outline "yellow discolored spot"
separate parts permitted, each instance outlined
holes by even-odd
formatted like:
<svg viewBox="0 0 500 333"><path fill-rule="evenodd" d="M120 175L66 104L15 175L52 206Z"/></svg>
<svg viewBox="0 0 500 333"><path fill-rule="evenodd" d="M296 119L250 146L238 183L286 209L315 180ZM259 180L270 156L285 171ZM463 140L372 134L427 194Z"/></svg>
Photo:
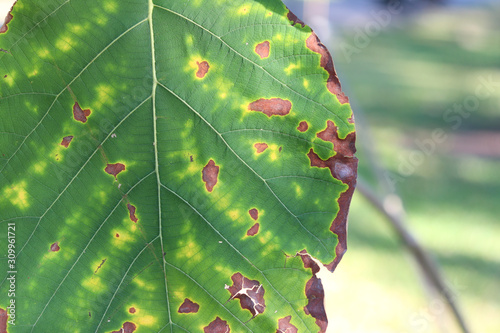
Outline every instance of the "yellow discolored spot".
<svg viewBox="0 0 500 333"><path fill-rule="evenodd" d="M143 316L139 316L136 318L134 318L134 321L141 325L146 326L154 326L152 325L156 324L157 320L154 316L150 315L145 315Z"/></svg>
<svg viewBox="0 0 500 333"><path fill-rule="evenodd" d="M302 188L299 184L295 183L294 184L295 190L297 197L301 198L303 194L303 190Z"/></svg>
<svg viewBox="0 0 500 333"><path fill-rule="evenodd" d="M122 250L129 247L128 243L133 242L134 238L127 232L121 229L114 229L111 231L112 243L113 247L117 248Z"/></svg>
<svg viewBox="0 0 500 333"><path fill-rule="evenodd" d="M47 165L47 162L43 161L40 161L32 166L34 173L41 174L43 174Z"/></svg>
<svg viewBox="0 0 500 333"><path fill-rule="evenodd" d="M308 80L304 78L303 81L303 85L306 90L309 90L309 80Z"/></svg>
<svg viewBox="0 0 500 333"><path fill-rule="evenodd" d="M283 35L280 33L278 33L274 35L273 38L275 40L282 41L283 39Z"/></svg>
<svg viewBox="0 0 500 333"><path fill-rule="evenodd" d="M27 74L28 77L31 78L37 75L39 74L37 73L39 73L37 68L34 68L36 69L32 69L34 70L28 73Z"/></svg>
<svg viewBox="0 0 500 333"><path fill-rule="evenodd" d="M230 276L235 273L227 266L217 265L213 268L218 272L225 276Z"/></svg>
<svg viewBox="0 0 500 333"><path fill-rule="evenodd" d="M227 97L227 93L223 92L224 93L220 93L219 96L221 99L225 99Z"/></svg>
<svg viewBox="0 0 500 333"><path fill-rule="evenodd" d="M271 17L272 16L272 12L268 12L266 15L267 17Z"/></svg>
<svg viewBox="0 0 500 333"><path fill-rule="evenodd" d="M93 275L93 276L82 281L80 284L88 290L95 294L96 293L100 292L104 292L106 289L106 285L103 283L101 278L97 276Z"/></svg>
<svg viewBox="0 0 500 333"><path fill-rule="evenodd" d="M3 82L7 83L10 86L8 87L12 87L14 85L14 81L16 74L15 72L12 72L4 76L3 77Z"/></svg>
<svg viewBox="0 0 500 333"><path fill-rule="evenodd" d="M115 13L116 12L118 8L118 4L114 1L110 0L106 1L105 0L104 6L104 10L111 13Z"/></svg>
<svg viewBox="0 0 500 333"><path fill-rule="evenodd" d="M55 42L55 44L56 48L63 52L66 52L72 49L72 45L74 42L70 36L63 36Z"/></svg>
<svg viewBox="0 0 500 333"><path fill-rule="evenodd" d="M286 68L284 70L287 75L291 75L292 71L296 69L300 69L301 68L301 64L299 62L298 64L290 63L290 65Z"/></svg>
<svg viewBox="0 0 500 333"><path fill-rule="evenodd" d="M194 42L194 38L193 35L189 34L185 37L185 42L187 46L193 46Z"/></svg>
<svg viewBox="0 0 500 333"><path fill-rule="evenodd" d="M188 259L196 261L196 262L200 262L202 259L202 254L201 256L202 249L199 244L196 243L192 238L192 237L187 238L189 239L184 240L180 240L178 243L180 250L178 253L177 257L181 259Z"/></svg>
<svg viewBox="0 0 500 333"><path fill-rule="evenodd" d="M24 180L20 182L11 186L6 187L3 192L3 197L7 199L15 206L21 209L27 209L30 205L28 199L28 193L26 190L26 182Z"/></svg>
<svg viewBox="0 0 500 333"><path fill-rule="evenodd" d="M79 34L86 30L81 26L83 25L77 24L69 24L67 27L67 29L71 32L75 34Z"/></svg>
<svg viewBox="0 0 500 333"><path fill-rule="evenodd" d="M250 6L246 5L244 5L240 7L237 12L240 15L246 15L248 14L250 10Z"/></svg>
<svg viewBox="0 0 500 333"><path fill-rule="evenodd" d="M42 59L47 59L50 54L49 50L45 48L44 48L37 50L37 55Z"/></svg>
<svg viewBox="0 0 500 333"><path fill-rule="evenodd" d="M97 93L97 100L92 103L94 109L98 109L103 107L106 104L113 101L115 94L116 90L112 86L107 84L101 83L95 87L95 89Z"/></svg>
<svg viewBox="0 0 500 333"><path fill-rule="evenodd" d="M107 24L108 20L107 16L99 12L96 16L95 14L95 21L98 25L103 26Z"/></svg>
<svg viewBox="0 0 500 333"><path fill-rule="evenodd" d="M227 210L226 214L228 217L234 221L238 219L241 215L241 210L237 209L233 209L228 211Z"/></svg>

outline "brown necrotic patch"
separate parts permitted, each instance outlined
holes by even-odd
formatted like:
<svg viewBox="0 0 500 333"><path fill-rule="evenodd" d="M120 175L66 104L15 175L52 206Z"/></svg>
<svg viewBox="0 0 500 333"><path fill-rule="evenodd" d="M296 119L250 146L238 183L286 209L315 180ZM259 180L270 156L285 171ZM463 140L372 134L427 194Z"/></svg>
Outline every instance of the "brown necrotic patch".
<svg viewBox="0 0 500 333"><path fill-rule="evenodd" d="M262 98L253 102L248 105L248 110L253 111L261 112L265 114L269 117L276 115L277 116L285 116L290 112L292 105L290 101L279 98L275 98L267 99Z"/></svg>
<svg viewBox="0 0 500 333"><path fill-rule="evenodd" d="M269 41L265 41L261 43L260 43L255 47L255 51L260 57L262 59L269 57L270 49L270 45Z"/></svg>
<svg viewBox="0 0 500 333"><path fill-rule="evenodd" d="M259 211L255 208L253 208L248 211L251 218L256 221L258 219Z"/></svg>
<svg viewBox="0 0 500 333"><path fill-rule="evenodd" d="M269 146L265 143L255 143L254 146L256 150L257 154L259 154L265 151L268 147Z"/></svg>
<svg viewBox="0 0 500 333"><path fill-rule="evenodd" d="M137 217L135 215L136 207L130 204L127 204L127 207L129 211L129 216L130 220L134 222L135 224L138 220Z"/></svg>
<svg viewBox="0 0 500 333"><path fill-rule="evenodd" d="M308 130L309 126L307 122L305 121L301 121L298 126L297 129L298 131L302 132L306 132Z"/></svg>
<svg viewBox="0 0 500 333"><path fill-rule="evenodd" d="M58 244L58 242L54 242L56 243L51 244L50 248L50 252L57 252L61 249L60 248Z"/></svg>
<svg viewBox="0 0 500 333"><path fill-rule="evenodd" d="M117 238L121 237L120 236L119 233L116 233L115 236Z"/></svg>
<svg viewBox="0 0 500 333"><path fill-rule="evenodd" d="M349 102L348 98L342 91L340 82L336 73L331 55L327 48L323 45L315 33L312 31L310 36L306 39L306 45L311 51L321 54L320 66L324 68L328 73L327 88L332 94L336 95L338 99L341 104L347 103Z"/></svg>
<svg viewBox="0 0 500 333"><path fill-rule="evenodd" d="M287 14L287 18L293 23L290 25L295 26L295 24L299 24L303 27L305 27L305 23L301 20L293 13L289 10Z"/></svg>
<svg viewBox="0 0 500 333"><path fill-rule="evenodd" d="M137 328L135 324L131 322L125 322L120 330L111 332L112 333L133 333Z"/></svg>
<svg viewBox="0 0 500 333"><path fill-rule="evenodd" d="M107 164L107 165L104 170L107 173L114 176L116 180L118 174L126 169L124 164L120 163L116 163L114 164Z"/></svg>
<svg viewBox="0 0 500 333"><path fill-rule="evenodd" d="M340 139L338 135L337 127L332 120L328 120L326 129L318 133L317 132L317 137L325 141L332 142L334 146L334 150L339 154L346 157L353 157L356 151L355 144L355 132L349 133L345 139Z"/></svg>
<svg viewBox="0 0 500 333"><path fill-rule="evenodd" d="M8 315L7 310L5 309L0 308L0 333L7 333L7 329Z"/></svg>
<svg viewBox="0 0 500 333"><path fill-rule="evenodd" d="M291 315L287 316L278 320L278 331L277 329L276 333L298 333L298 331L297 327L296 327L290 323L291 319Z"/></svg>
<svg viewBox="0 0 500 333"><path fill-rule="evenodd" d="M230 328L226 321L225 321L218 317L216 317L216 319L211 322L208 326L204 327L204 333L230 333Z"/></svg>
<svg viewBox="0 0 500 333"><path fill-rule="evenodd" d="M196 77L200 78L204 78L205 76L208 72L210 67L208 62L206 61L198 62L197 60L196 64L197 62L198 69L196 73Z"/></svg>
<svg viewBox="0 0 500 333"><path fill-rule="evenodd" d="M101 263L99 265L94 272L95 275L102 267L107 260L108 259L103 259Z"/></svg>
<svg viewBox="0 0 500 333"><path fill-rule="evenodd" d="M308 302L304 309L305 313L312 316L320 329L319 333L323 333L327 331L328 322L324 305L324 291L321 280L314 275L307 283L306 286L305 291Z"/></svg>
<svg viewBox="0 0 500 333"><path fill-rule="evenodd" d="M311 167L328 168L332 176L337 179L348 185L348 189L340 194L338 201L339 206L339 210L335 218L332 222L330 229L338 238L338 243L335 249L336 255L335 260L326 267L333 272L347 249L347 232L346 227L348 212L351 200L356 184L357 170L358 162L357 158L345 156L340 153L338 153L326 160L322 160L311 148L307 155L310 160Z"/></svg>
<svg viewBox="0 0 500 333"><path fill-rule="evenodd" d="M4 33L7 32L8 28L8 25L13 18L11 12L15 4L14 2L14 4L11 8L7 15L4 19L4 23L3 24L0 28L0 33Z"/></svg>
<svg viewBox="0 0 500 333"><path fill-rule="evenodd" d="M238 272L234 274L231 278L233 282L233 286L226 286L226 288L230 293L231 295L228 301L232 300L236 298L240 299L240 305L243 309L247 309L251 312L253 317L257 316L265 311L265 304L264 295L265 291L262 285L256 280L250 280Z"/></svg>
<svg viewBox="0 0 500 333"><path fill-rule="evenodd" d="M137 310L133 307L130 307L128 311L130 311L128 312L132 314L136 313Z"/></svg>
<svg viewBox="0 0 500 333"><path fill-rule="evenodd" d="M256 235L259 231L260 225L259 223L255 223L247 232L246 235L248 236L252 236Z"/></svg>
<svg viewBox="0 0 500 333"><path fill-rule="evenodd" d="M214 186L218 183L219 166L217 166L213 160L210 160L207 165L203 168L202 173L202 180L205 182L207 191L212 193Z"/></svg>
<svg viewBox="0 0 500 333"><path fill-rule="evenodd" d="M180 306L178 310L178 313L197 313L199 310L200 305L196 303L187 298L185 298L183 303Z"/></svg>
<svg viewBox="0 0 500 333"><path fill-rule="evenodd" d="M86 123L87 119L91 113L91 111L90 109L86 109L82 110L82 109L78 103L79 102L75 102L75 103L73 106L73 113L74 119L83 123Z"/></svg>
<svg viewBox="0 0 500 333"><path fill-rule="evenodd" d="M59 144L65 147L66 148L68 148L74 136L67 136L63 138L61 143Z"/></svg>

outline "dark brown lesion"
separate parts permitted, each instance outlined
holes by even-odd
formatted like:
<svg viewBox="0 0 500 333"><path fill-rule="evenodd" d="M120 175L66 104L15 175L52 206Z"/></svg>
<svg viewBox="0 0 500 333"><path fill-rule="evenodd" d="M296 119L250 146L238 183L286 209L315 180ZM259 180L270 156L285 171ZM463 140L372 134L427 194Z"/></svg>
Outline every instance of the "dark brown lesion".
<svg viewBox="0 0 500 333"><path fill-rule="evenodd" d="M198 71L197 69L196 77L200 78L204 78L205 76L208 72L210 67L208 62L206 61L198 62L197 60Z"/></svg>
<svg viewBox="0 0 500 333"><path fill-rule="evenodd" d="M211 159L203 169L202 172L202 180L205 182L207 191L212 193L214 186L218 183L219 165L218 167L212 159Z"/></svg>
<svg viewBox="0 0 500 333"><path fill-rule="evenodd" d="M345 139L340 139L338 135L337 127L332 120L328 120L326 129L318 133L317 132L317 137L325 141L332 142L334 146L336 153L346 157L354 157L355 151L356 153L355 142L356 136L355 132L352 132L347 135Z"/></svg>
<svg viewBox="0 0 500 333"><path fill-rule="evenodd" d="M302 132L306 132L308 130L309 126L307 122L305 121L301 121L298 126L297 129L298 131Z"/></svg>
<svg viewBox="0 0 500 333"><path fill-rule="evenodd" d="M134 222L135 224L138 220L136 216L135 217L136 207L128 203L127 206L127 207L129 211L129 216L130 220Z"/></svg>
<svg viewBox="0 0 500 333"><path fill-rule="evenodd" d="M291 319L291 315L288 316L283 318L280 318L278 321L278 328L276 332L277 333L298 333L298 331L297 327L290 323Z"/></svg>
<svg viewBox="0 0 500 333"><path fill-rule="evenodd" d="M116 163L114 164L107 164L107 165L104 170L107 173L114 176L116 180L118 174L126 169L125 165L121 163Z"/></svg>
<svg viewBox="0 0 500 333"><path fill-rule="evenodd" d="M200 307L199 304L196 303L187 298L185 298L183 303L180 306L178 310L178 313L196 313L198 312Z"/></svg>
<svg viewBox="0 0 500 333"><path fill-rule="evenodd" d="M312 31L310 36L306 39L306 45L311 51L321 54L320 66L324 68L328 73L327 88L332 94L336 95L338 99L341 104L348 103L349 101L348 97L342 92L342 88L334 67L333 60L330 53L324 44L322 44L317 35Z"/></svg>
<svg viewBox="0 0 500 333"><path fill-rule="evenodd" d="M260 225L259 223L255 223L247 232L246 235L249 236L255 236L259 231Z"/></svg>
<svg viewBox="0 0 500 333"><path fill-rule="evenodd" d="M7 326L8 318L8 314L6 309L0 308L0 332L5 333L7 333Z"/></svg>
<svg viewBox="0 0 500 333"><path fill-rule="evenodd" d="M305 27L305 23L301 20L293 13L289 10L287 14L287 18L291 21L291 25L294 26L297 24L299 24L303 27Z"/></svg>
<svg viewBox="0 0 500 333"><path fill-rule="evenodd" d="M260 43L255 47L255 51L260 57L262 59L269 57L270 49L270 45L269 41L265 41L261 43Z"/></svg>
<svg viewBox="0 0 500 333"><path fill-rule="evenodd" d="M137 310L133 307L130 307L128 311L130 311L128 312L132 314L136 313Z"/></svg>
<svg viewBox="0 0 500 333"><path fill-rule="evenodd" d="M204 327L204 333L230 333L230 328L227 322L218 317L216 317L216 319L211 322L208 326Z"/></svg>
<svg viewBox="0 0 500 333"><path fill-rule="evenodd" d="M57 244L60 242L56 242L52 244L51 244L50 248L50 252L58 252L60 250L60 246Z"/></svg>
<svg viewBox="0 0 500 333"><path fill-rule="evenodd" d="M134 323L130 322L125 322L122 327L118 331L114 331L110 333L133 333L135 330L136 332L137 327Z"/></svg>
<svg viewBox="0 0 500 333"><path fill-rule="evenodd" d="M7 15L4 19L4 23L3 24L0 28L0 33L4 33L8 31L8 25L11 21L13 19L13 15L11 13L14 6L17 2L17 0L16 0L10 9ZM0 332L2 332L1 329Z"/></svg>
<svg viewBox="0 0 500 333"><path fill-rule="evenodd" d="M255 142L254 147L256 150L257 154L259 154L265 151L268 147L269 146L265 143L256 143Z"/></svg>
<svg viewBox="0 0 500 333"><path fill-rule="evenodd" d="M73 113L74 119L80 122L85 123L86 123L87 119L91 113L91 111L90 109L86 109L82 110L82 109L78 103L79 102L75 102L73 106Z"/></svg>
<svg viewBox="0 0 500 333"><path fill-rule="evenodd" d="M257 220L259 216L259 211L255 208L253 208L248 211L248 212L251 218L256 221Z"/></svg>
<svg viewBox="0 0 500 333"><path fill-rule="evenodd" d="M251 312L253 317L257 316L265 311L265 302L264 297L265 291L263 286L256 280L251 280L243 276L241 273L237 272L230 277L233 282L233 286L226 286L226 288L230 293L231 295L228 301L238 298L240 301L240 305L242 309L246 309Z"/></svg>
<svg viewBox="0 0 500 333"><path fill-rule="evenodd" d="M262 98L253 102L248 105L248 110L261 112L265 114L269 117L276 115L277 116L283 116L288 115L291 109L292 104L289 100L285 100L280 98L276 98L266 99Z"/></svg>
<svg viewBox="0 0 500 333"><path fill-rule="evenodd" d="M69 146L69 145L74 137L75 136L67 136L63 138L61 143L59 144L65 147L66 148L70 147Z"/></svg>

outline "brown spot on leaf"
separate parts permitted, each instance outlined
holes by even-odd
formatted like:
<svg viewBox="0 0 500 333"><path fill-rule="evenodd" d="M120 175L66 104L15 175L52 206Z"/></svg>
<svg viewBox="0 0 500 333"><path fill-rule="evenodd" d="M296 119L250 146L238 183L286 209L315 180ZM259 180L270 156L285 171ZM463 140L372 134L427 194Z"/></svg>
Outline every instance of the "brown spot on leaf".
<svg viewBox="0 0 500 333"><path fill-rule="evenodd" d="M304 308L305 313L312 316L315 320L320 329L319 333L323 333L326 332L328 322L324 305L324 291L321 280L314 275L307 283L305 291L308 303Z"/></svg>
<svg viewBox="0 0 500 333"><path fill-rule="evenodd" d="M216 319L211 322L208 326L204 327L204 333L230 333L230 328L226 321L225 321L218 317L216 317Z"/></svg>
<svg viewBox="0 0 500 333"><path fill-rule="evenodd" d="M282 116L286 115L290 112L292 105L290 101L279 98L275 98L267 99L262 98L253 102L248 105L248 110L262 112L269 117L275 115Z"/></svg>
<svg viewBox="0 0 500 333"><path fill-rule="evenodd" d="M56 243L51 244L50 248L50 252L57 252L61 249L60 248L58 244L58 242L54 242Z"/></svg>
<svg viewBox="0 0 500 333"><path fill-rule="evenodd" d="M289 10L288 15L287 13L287 18L292 22L292 26L295 26L295 24L299 24L303 27L305 27L305 23L301 20L293 13Z"/></svg>
<svg viewBox="0 0 500 333"><path fill-rule="evenodd" d="M231 294L229 300L233 300L235 298L239 298L241 307L250 311L253 317L257 316L265 311L265 304L264 295L265 291L262 285L256 280L250 280L238 272L234 274L231 278L233 282L233 286L226 286L226 288Z"/></svg>
<svg viewBox="0 0 500 333"><path fill-rule="evenodd" d="M13 17L11 13L11 12L15 4L14 2L14 5L13 5L5 18L3 25L0 28L0 33L4 33L7 32L8 28L8 22L9 24Z"/></svg>
<svg viewBox="0 0 500 333"><path fill-rule="evenodd" d="M0 333L7 333L7 329L8 315L7 310L0 308Z"/></svg>
<svg viewBox="0 0 500 333"><path fill-rule="evenodd" d="M200 305L196 303L187 298L186 297L184 301L181 305L178 310L178 313L197 313L199 310Z"/></svg>
<svg viewBox="0 0 500 333"><path fill-rule="evenodd" d="M298 333L298 331L297 327L296 327L290 323L291 317L291 315L287 316L278 320L278 331L277 329L276 333Z"/></svg>
<svg viewBox="0 0 500 333"><path fill-rule="evenodd" d="M353 157L355 152L356 152L355 143L356 134L353 132L347 135L346 139L340 139L337 132L337 126L330 120L328 120L326 129L318 133L317 132L317 137L325 141L333 142L334 146L334 150L338 153L346 157Z"/></svg>
<svg viewBox="0 0 500 333"><path fill-rule="evenodd" d="M131 322L125 322L120 330L111 332L112 333L133 333L137 328L135 324Z"/></svg>
<svg viewBox="0 0 500 333"><path fill-rule="evenodd" d="M258 219L258 215L259 213L257 209L255 208L253 208L249 210L249 215L250 215L252 219L256 221Z"/></svg>
<svg viewBox="0 0 500 333"><path fill-rule="evenodd" d="M103 259L101 263L99 265L94 272L95 275L102 267L106 261L108 259Z"/></svg>
<svg viewBox="0 0 500 333"><path fill-rule="evenodd" d="M63 138L61 143L59 144L65 147L66 148L68 148L70 143L72 140L74 136L67 136Z"/></svg>
<svg viewBox="0 0 500 333"><path fill-rule="evenodd" d="M297 129L298 130L301 132L306 132L308 130L309 126L307 122L305 121L301 121L298 126Z"/></svg>
<svg viewBox="0 0 500 333"><path fill-rule="evenodd" d="M73 111L74 119L83 123L87 122L87 118L91 113L90 109L86 109L82 110L80 106L76 101L75 104L73 106Z"/></svg>
<svg viewBox="0 0 500 333"><path fill-rule="evenodd" d="M303 262L305 268L311 268L313 275L314 275L320 271L320 267L318 265L311 257L307 252L305 249L298 253L300 256Z"/></svg>
<svg viewBox="0 0 500 333"><path fill-rule="evenodd" d="M129 309L129 313L133 314L136 313L137 310L133 307L130 307Z"/></svg>
<svg viewBox="0 0 500 333"><path fill-rule="evenodd" d="M265 143L255 143L254 146L256 148L256 152L259 154L265 151L268 147L269 146Z"/></svg>
<svg viewBox="0 0 500 333"><path fill-rule="evenodd" d="M206 188L208 192L212 192L214 186L218 183L219 166L216 166L214 161L210 160L207 165L203 168L202 173L202 179L206 184Z"/></svg>
<svg viewBox="0 0 500 333"><path fill-rule="evenodd" d="M197 61L198 70L196 74L197 77L200 78L204 78L208 71L210 67L207 61L202 61L201 63Z"/></svg>
<svg viewBox="0 0 500 333"><path fill-rule="evenodd" d="M116 238L119 238L120 236L117 232L115 235Z"/></svg>
<svg viewBox="0 0 500 333"><path fill-rule="evenodd" d="M341 104L347 103L349 102L348 98L342 91L340 82L336 73L331 55L328 50L321 42L315 33L312 31L310 36L306 39L306 45L311 51L321 54L320 65L322 67L328 72L329 76L327 80L327 88L332 94L336 95L338 99Z"/></svg>
<svg viewBox="0 0 500 333"><path fill-rule="evenodd" d="M138 220L137 217L135 215L136 207L130 204L127 204L127 207L129 211L129 216L130 220L134 222L135 224Z"/></svg>
<svg viewBox="0 0 500 333"><path fill-rule="evenodd" d="M114 164L107 164L107 165L104 170L107 173L114 176L116 180L118 174L126 169L124 164L120 163L116 163Z"/></svg>
<svg viewBox="0 0 500 333"><path fill-rule="evenodd" d="M330 228L331 231L338 236L338 243L335 250L336 254L335 260L326 267L333 272L347 249L347 234L346 227L348 212L352 196L356 185L356 181L358 161L356 157L346 157L339 153L326 160L322 160L311 148L307 156L308 156L312 167L329 168L332 176L337 179L348 185L348 189L344 192L340 194L338 201L339 206L339 210Z"/></svg>
<svg viewBox="0 0 500 333"><path fill-rule="evenodd" d="M247 232L246 235L248 236L252 236L256 235L259 231L260 224L259 223L255 223Z"/></svg>
<svg viewBox="0 0 500 333"><path fill-rule="evenodd" d="M270 49L270 45L269 41L265 41L261 43L260 43L255 47L255 51L260 57L262 59L269 57Z"/></svg>
<svg viewBox="0 0 500 333"><path fill-rule="evenodd" d="M194 155L190 155L190 162L193 162L194 161L193 156Z"/></svg>

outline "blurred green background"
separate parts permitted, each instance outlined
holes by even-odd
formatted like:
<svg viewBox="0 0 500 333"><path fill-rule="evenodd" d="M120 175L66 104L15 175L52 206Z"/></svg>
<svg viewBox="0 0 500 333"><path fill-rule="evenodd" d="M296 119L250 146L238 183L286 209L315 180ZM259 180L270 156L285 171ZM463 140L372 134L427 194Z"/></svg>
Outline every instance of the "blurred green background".
<svg viewBox="0 0 500 333"><path fill-rule="evenodd" d="M408 227L440 265L453 296L459 304L473 333L500 333L500 115L500 3L496 1L411 1L389 4L373 0L328 1L314 0L284 0L288 7L314 29L332 53L337 71L356 114L361 179L369 184L382 198L391 193L397 193L401 198L407 215ZM348 333L395 333L460 332L445 305L425 284L418 268L383 216L357 192L352 203L349 224L349 249L337 270L325 285L329 320L329 332ZM5 5L8 0L0 0L0 5Z"/></svg>
<svg viewBox="0 0 500 333"><path fill-rule="evenodd" d="M407 226L439 264L453 296L458 303L473 333L500 333L500 61L500 1L423 1L393 2L392 6L382 1L284 1L286 5L312 27L331 51L337 72L356 115L358 139L359 176L383 198L390 193L396 193L401 197L406 213ZM443 302L426 285L414 261L382 215L370 205L360 193L356 193L352 203L349 221L348 251L326 288L332 293L328 299L330 332L395 332L402 333L425 332L460 332Z"/></svg>

